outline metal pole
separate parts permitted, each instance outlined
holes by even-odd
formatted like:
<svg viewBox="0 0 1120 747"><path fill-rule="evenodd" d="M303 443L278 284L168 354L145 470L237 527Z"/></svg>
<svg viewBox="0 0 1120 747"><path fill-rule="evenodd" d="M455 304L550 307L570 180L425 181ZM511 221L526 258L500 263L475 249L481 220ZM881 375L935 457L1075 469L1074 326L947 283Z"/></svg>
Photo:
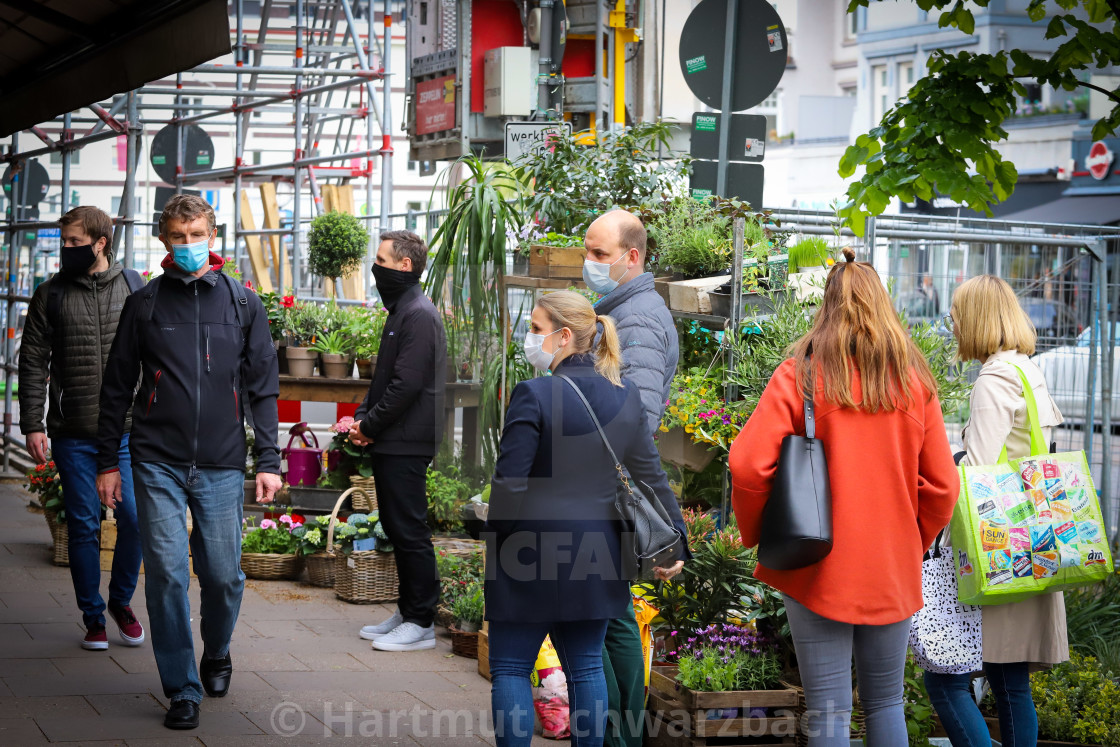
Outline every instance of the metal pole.
<svg viewBox="0 0 1120 747"><path fill-rule="evenodd" d="M16 324L15 311L15 302L12 297L18 289L16 285L16 266L18 257L20 231L10 231L9 236L9 250L7 266L7 284L8 292L5 307L7 334L4 341L4 359L6 364L10 364L14 356L14 337ZM4 402L4 421L3 434L5 442L2 463L2 471L8 472L10 464L10 453L9 442L12 426L12 397L13 379L11 367L5 365L4 378L5 383ZM26 160L23 172L17 172L13 163L11 197L11 221L16 222L20 217L19 213L26 196ZM11 148L12 152L17 151L19 133L12 133Z"/></svg>
<svg viewBox="0 0 1120 747"><path fill-rule="evenodd" d="M1115 347L1118 342L1116 334L1117 317L1113 316L1120 310L1120 280L1114 272L1111 290L1111 301L1109 310L1107 331L1101 335L1106 344L1106 360L1104 376L1109 388L1108 400L1105 401L1102 428L1104 452L1111 463L1112 445L1112 413L1111 391L1115 364ZM1120 501L1114 500L1109 482L1103 495L1106 502L1112 504L1110 514L1106 518L1111 524L1113 536L1113 556L1116 567L1120 570L1120 505ZM1107 256L1107 243L1103 241L1105 255ZM1108 264L1106 260L1105 267L1107 285L1107 270ZM1110 469L1106 469L1104 474L1110 474Z"/></svg>
<svg viewBox="0 0 1120 747"><path fill-rule="evenodd" d="M380 223L376 231L370 231L367 247L367 259L370 267L374 264L379 240L379 234L387 230L385 223L386 217L383 211L379 217ZM366 197L365 201L367 214L372 217L373 189L373 159L371 154L366 157L366 183L365 187ZM375 121L373 101L367 102L367 113L365 121L365 139L367 151L373 151L373 126ZM367 51L376 38L374 26L374 0L368 0L367 5L368 24L367 39ZM390 64L389 57L390 41L388 28L386 28L386 45L382 52L382 69L388 71ZM364 298L368 297L370 276L366 273L366 265L360 272ZM387 76L384 80L385 90L390 90ZM382 163L383 172L388 173L384 157ZM382 133L391 132L390 128L382 127ZM350 35L355 36L353 27Z"/></svg>
<svg viewBox="0 0 1120 747"><path fill-rule="evenodd" d="M595 96L596 106L594 127L598 131L603 131L605 123L603 115L604 104L602 83L605 76L602 42L604 31L604 9L601 3L596 0L595 4L596 14L595 43L594 47L595 53Z"/></svg>
<svg viewBox="0 0 1120 747"><path fill-rule="evenodd" d="M552 60L552 32L554 0L540 0L540 22L539 61L537 77L538 93L537 112L550 120L551 100L549 88Z"/></svg>
<svg viewBox="0 0 1120 747"><path fill-rule="evenodd" d="M237 233L242 225L241 206L242 180L240 169L243 162L245 131L243 124L245 112L238 108L235 114L235 125L234 130L235 148L234 161L235 171L234 178L233 211L234 234L232 238L234 247L234 265L239 271L241 267L241 243ZM235 62L239 70L244 67L245 53L243 18L243 0L236 0L236 40ZM236 77L236 90L240 93L243 83L243 75L239 72ZM235 99L235 105L239 107L244 102L240 95ZM266 24L266 18L262 15L261 24ZM267 252L261 253L267 256Z"/></svg>
<svg viewBox="0 0 1120 747"><path fill-rule="evenodd" d="M295 105L294 137L295 143L294 174L293 186L294 194L292 213L292 282L294 291L298 294L301 288L300 253L301 214L300 209L302 182L302 173L299 161L303 156L301 145L303 122L303 98L296 98ZM304 27L304 0L296 0L295 43L294 67L297 72L295 87L298 91L302 86Z"/></svg>
<svg viewBox="0 0 1120 747"><path fill-rule="evenodd" d="M733 253L730 283L731 287L730 314L724 334L724 344L727 355L727 371L733 371L736 364L735 355L735 344L741 332L743 258L745 230L745 220L740 217L733 221ZM731 511L730 500L731 486L728 472L724 469L720 521L721 526L725 526ZM738 386L728 381L725 385L725 401L731 402L738 399Z"/></svg>
<svg viewBox="0 0 1120 747"><path fill-rule="evenodd" d="M1094 263L1092 267L1094 274L1090 291L1090 339L1087 381L1088 400L1086 404L1085 425L1083 432L1084 448L1087 461L1091 462L1094 443L1093 435L1095 419L1095 399L1099 349L1102 327L1102 320L1107 318L1107 313L1102 310L1099 285L1100 281L1100 267ZM1101 464L1107 463L1107 454Z"/></svg>
<svg viewBox="0 0 1120 747"><path fill-rule="evenodd" d="M392 198L392 174L393 148L391 142L391 127L384 127L382 131L382 164L380 218L382 226L386 225L391 210ZM391 122L391 100L390 96L392 44L391 33L391 0L384 0L384 22L383 91L384 101L383 106L384 122ZM373 39L372 11L370 17L370 38Z"/></svg>
<svg viewBox="0 0 1120 747"><path fill-rule="evenodd" d="M70 208L70 171L72 155L72 151L68 148L62 149L62 179L61 186L62 192L60 208L62 216L66 214ZM72 113L66 113L64 118L62 138L62 142L66 143L71 139Z"/></svg>
<svg viewBox="0 0 1120 747"><path fill-rule="evenodd" d="M718 196L727 196L727 172L729 160L730 133L732 114L732 91L734 87L734 57L736 42L735 30L737 26L738 4L737 0L727 0L726 21L723 50L723 77L724 85L721 96L720 127L716 190ZM761 205L751 208L761 209Z"/></svg>
<svg viewBox="0 0 1120 747"><path fill-rule="evenodd" d="M136 194L136 174L138 165L142 127L139 122L139 112L137 104L138 95L134 91L128 93L128 126L126 155L127 159L125 182L122 199L122 215L124 223L120 230L124 232L124 247L123 264L129 269L135 267L134 246L134 230Z"/></svg>
<svg viewBox="0 0 1120 747"><path fill-rule="evenodd" d="M185 145L183 131L183 124L178 120L186 113L182 108L182 94L176 93L175 102L180 108L175 112L176 152L175 188L176 194L181 194L183 186L183 176L185 161ZM176 89L182 90L182 72L176 75Z"/></svg>

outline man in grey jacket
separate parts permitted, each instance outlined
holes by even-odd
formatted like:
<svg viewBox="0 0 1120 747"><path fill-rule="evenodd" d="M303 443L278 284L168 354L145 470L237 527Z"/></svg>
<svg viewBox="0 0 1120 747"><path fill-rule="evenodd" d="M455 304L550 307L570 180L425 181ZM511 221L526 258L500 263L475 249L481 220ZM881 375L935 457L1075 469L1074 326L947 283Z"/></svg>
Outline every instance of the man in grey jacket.
<svg viewBox="0 0 1120 747"><path fill-rule="evenodd" d="M644 271L647 232L638 217L622 210L611 210L598 218L589 226L585 238L586 255L583 276L588 288L605 296L595 306L596 313L611 316L616 324L623 356L622 376L638 385L651 437L656 433L670 393L670 386L678 364L678 338L674 321L664 301L655 289L653 275ZM637 623L631 609L631 615L608 622L603 659L608 691L609 726L605 744L615 747L641 747L644 720L645 680L644 658ZM666 579L679 572L684 562L678 562L666 575Z"/></svg>

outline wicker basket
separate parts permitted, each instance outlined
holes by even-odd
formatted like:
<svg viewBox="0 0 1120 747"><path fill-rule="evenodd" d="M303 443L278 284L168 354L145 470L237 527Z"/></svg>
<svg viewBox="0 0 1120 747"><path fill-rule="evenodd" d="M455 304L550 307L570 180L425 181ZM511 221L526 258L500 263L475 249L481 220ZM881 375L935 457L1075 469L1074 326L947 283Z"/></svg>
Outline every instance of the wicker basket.
<svg viewBox="0 0 1120 747"><path fill-rule="evenodd" d="M285 554L263 553L242 553L240 564L243 571L248 578L263 580L288 580L297 578L302 568L302 556L293 553Z"/></svg>
<svg viewBox="0 0 1120 747"><path fill-rule="evenodd" d="M52 562L57 566L65 567L69 566L68 541L68 525L66 521L59 522L57 512L49 509L44 509L44 514L52 537L53 547Z"/></svg>
<svg viewBox="0 0 1120 747"><path fill-rule="evenodd" d="M478 646L479 632L464 632L451 625L448 629L451 635L452 643L451 648L453 654L467 658L474 659L478 659Z"/></svg>
<svg viewBox="0 0 1120 747"><path fill-rule="evenodd" d="M353 552L348 555L334 554L334 530L338 523L337 513L348 497L353 501L352 495L364 494L364 489L352 487L340 495L331 514L327 540L328 554L335 558L335 591L338 598L350 603L367 604L395 601L398 597L398 579L394 554L375 551L365 551Z"/></svg>
<svg viewBox="0 0 1120 747"><path fill-rule="evenodd" d="M435 624L448 629L454 626L455 619L449 606L441 603L437 606L435 616Z"/></svg>
<svg viewBox="0 0 1120 747"><path fill-rule="evenodd" d="M318 552L305 557L305 563L308 573L308 581L313 586L325 588L333 587L335 582L336 558L329 555L325 552Z"/></svg>
<svg viewBox="0 0 1120 747"><path fill-rule="evenodd" d="M378 509L375 481L373 477L364 477L357 475L351 475L350 480L351 487L357 489L351 496L353 511L364 513L369 513Z"/></svg>

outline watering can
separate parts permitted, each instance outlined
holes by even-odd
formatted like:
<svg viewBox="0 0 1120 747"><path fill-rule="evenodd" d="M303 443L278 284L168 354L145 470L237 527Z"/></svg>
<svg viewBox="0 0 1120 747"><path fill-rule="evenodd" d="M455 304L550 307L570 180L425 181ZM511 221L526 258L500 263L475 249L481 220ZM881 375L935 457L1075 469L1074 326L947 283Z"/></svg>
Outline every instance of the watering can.
<svg viewBox="0 0 1120 747"><path fill-rule="evenodd" d="M309 428L305 421L291 427L289 441L287 447L281 450L281 455L286 464L286 470L283 476L287 484L292 486L315 487L322 471L322 450L319 446L315 435ZM293 448L293 443L298 437L303 444Z"/></svg>

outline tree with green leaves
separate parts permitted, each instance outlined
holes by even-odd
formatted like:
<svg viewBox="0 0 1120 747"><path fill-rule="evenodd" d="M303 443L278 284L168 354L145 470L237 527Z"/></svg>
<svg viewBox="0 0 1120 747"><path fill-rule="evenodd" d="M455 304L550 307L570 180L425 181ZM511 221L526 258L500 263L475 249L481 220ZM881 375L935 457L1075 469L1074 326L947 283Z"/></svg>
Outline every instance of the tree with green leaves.
<svg viewBox="0 0 1120 747"><path fill-rule="evenodd" d="M1015 166L1001 156L994 146L1008 137L1002 123L1016 112L1016 96L1026 96L1024 81L1033 81L1069 91L1086 87L1106 95L1114 107L1093 126L1092 138L1099 139L1115 133L1120 121L1120 87L1112 91L1087 81L1092 71L1120 65L1120 0L1030 0L1027 11L1031 22L1046 25L1046 39L1065 39L1048 58L1036 58L1019 49L989 54L936 50L928 61L928 74L914 84L905 98L886 113L879 125L857 138L840 159L840 176L851 177L861 165L866 168L861 178L849 185L846 202L837 213L855 233L862 235L865 217L881 214L894 196L905 202L945 195L974 210L992 216L990 204L1003 201L1013 192L1018 176ZM939 27L954 27L970 35L976 26L971 6L987 7L991 0L914 0L923 11L940 10ZM869 5L872 0L849 0L848 13Z"/></svg>

